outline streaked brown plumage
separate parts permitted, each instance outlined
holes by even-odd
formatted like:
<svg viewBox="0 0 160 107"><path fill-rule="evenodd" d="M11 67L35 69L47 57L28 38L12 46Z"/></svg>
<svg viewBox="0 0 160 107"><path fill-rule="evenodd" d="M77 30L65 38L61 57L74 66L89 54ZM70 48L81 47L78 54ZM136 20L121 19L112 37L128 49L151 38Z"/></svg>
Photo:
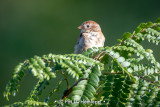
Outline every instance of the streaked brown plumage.
<svg viewBox="0 0 160 107"><path fill-rule="evenodd" d="M77 28L81 29L80 37L79 38L75 47L74 53L77 54L83 53L82 52L87 50L88 48L97 47L102 47L104 46L105 38L102 32L101 33L101 29L99 25L99 24L94 21L86 21L81 24L83 25L81 25Z"/></svg>

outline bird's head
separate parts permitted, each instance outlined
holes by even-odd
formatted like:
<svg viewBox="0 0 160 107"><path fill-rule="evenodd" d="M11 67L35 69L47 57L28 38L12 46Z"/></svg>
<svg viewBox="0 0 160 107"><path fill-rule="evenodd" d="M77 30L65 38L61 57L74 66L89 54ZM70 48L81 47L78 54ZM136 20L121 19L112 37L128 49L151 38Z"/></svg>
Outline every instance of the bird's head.
<svg viewBox="0 0 160 107"><path fill-rule="evenodd" d="M99 24L94 21L86 21L82 23L78 28L79 29L81 29L81 33L83 33L96 32L101 31L101 29L99 25Z"/></svg>

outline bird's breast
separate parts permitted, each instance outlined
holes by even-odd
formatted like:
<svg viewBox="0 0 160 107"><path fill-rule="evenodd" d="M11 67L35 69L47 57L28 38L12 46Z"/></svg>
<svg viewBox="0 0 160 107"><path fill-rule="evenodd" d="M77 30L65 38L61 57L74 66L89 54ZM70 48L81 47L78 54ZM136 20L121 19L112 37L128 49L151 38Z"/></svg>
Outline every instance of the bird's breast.
<svg viewBox="0 0 160 107"><path fill-rule="evenodd" d="M84 33L84 43L86 46L95 47L102 47L102 43L101 42L103 41L100 40L100 36L99 32L92 32L88 33Z"/></svg>

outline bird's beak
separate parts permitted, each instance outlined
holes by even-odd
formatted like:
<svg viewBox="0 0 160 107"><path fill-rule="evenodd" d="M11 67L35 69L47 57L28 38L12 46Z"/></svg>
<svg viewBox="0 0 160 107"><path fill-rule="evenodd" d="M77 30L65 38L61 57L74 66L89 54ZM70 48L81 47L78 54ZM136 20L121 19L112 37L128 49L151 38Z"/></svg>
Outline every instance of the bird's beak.
<svg viewBox="0 0 160 107"><path fill-rule="evenodd" d="M82 29L82 25L81 24L78 28L78 29Z"/></svg>

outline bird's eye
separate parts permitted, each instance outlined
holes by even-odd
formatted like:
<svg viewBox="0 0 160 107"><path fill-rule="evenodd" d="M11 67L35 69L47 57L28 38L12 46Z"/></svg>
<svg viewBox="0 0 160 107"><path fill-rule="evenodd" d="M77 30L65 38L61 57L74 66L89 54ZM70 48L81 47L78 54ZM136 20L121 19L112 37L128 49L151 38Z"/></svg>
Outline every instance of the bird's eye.
<svg viewBox="0 0 160 107"><path fill-rule="evenodd" d="M86 26L89 28L89 25Z"/></svg>

